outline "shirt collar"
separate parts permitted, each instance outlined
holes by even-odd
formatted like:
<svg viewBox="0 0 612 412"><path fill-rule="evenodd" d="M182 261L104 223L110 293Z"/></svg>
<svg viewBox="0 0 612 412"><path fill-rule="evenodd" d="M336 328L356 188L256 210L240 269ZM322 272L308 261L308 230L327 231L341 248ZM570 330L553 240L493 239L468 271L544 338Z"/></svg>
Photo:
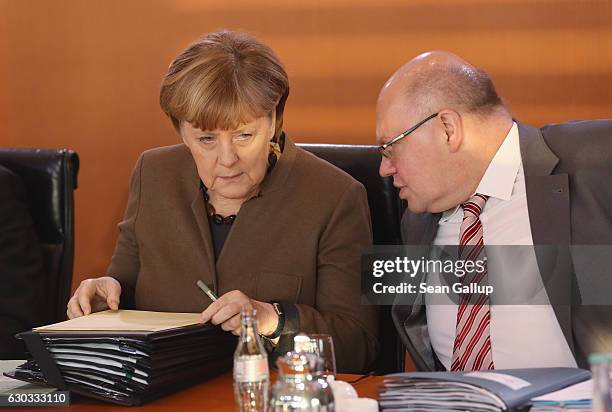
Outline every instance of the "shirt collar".
<svg viewBox="0 0 612 412"><path fill-rule="evenodd" d="M509 200L511 196L517 174L519 170L521 161L518 130L517 124L514 122L511 128L488 167L475 192L502 200Z"/></svg>
<svg viewBox="0 0 612 412"><path fill-rule="evenodd" d="M502 200L509 200L511 196L515 181L520 168L521 160L518 127L515 121L490 163L477 188L476 192L485 195ZM444 212L442 218L448 218L461 206L459 205Z"/></svg>

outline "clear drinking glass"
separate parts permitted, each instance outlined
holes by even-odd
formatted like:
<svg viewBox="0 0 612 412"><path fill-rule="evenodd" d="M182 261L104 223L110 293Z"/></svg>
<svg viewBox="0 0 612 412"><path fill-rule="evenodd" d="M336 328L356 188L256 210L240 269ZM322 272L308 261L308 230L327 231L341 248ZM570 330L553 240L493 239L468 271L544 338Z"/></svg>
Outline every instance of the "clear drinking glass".
<svg viewBox="0 0 612 412"><path fill-rule="evenodd" d="M283 357L277 358L278 374L278 380L273 386L268 412L331 412L335 411L333 393L327 384L323 385L320 381L314 378L311 366L314 362L315 356L308 353L289 352Z"/></svg>
<svg viewBox="0 0 612 412"><path fill-rule="evenodd" d="M312 353L322 362L319 366L322 370L318 371L326 378L329 376L336 376L336 364L333 340L331 336L327 334L313 334L307 335L301 334L294 338L295 352Z"/></svg>

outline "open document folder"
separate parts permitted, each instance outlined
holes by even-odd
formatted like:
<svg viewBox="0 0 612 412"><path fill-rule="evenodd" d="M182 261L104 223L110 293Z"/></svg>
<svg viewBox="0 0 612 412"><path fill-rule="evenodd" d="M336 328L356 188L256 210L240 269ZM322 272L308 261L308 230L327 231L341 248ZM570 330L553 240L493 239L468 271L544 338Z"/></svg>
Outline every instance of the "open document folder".
<svg viewBox="0 0 612 412"><path fill-rule="evenodd" d="M231 368L233 351L236 343L235 337L217 327L199 323L200 313L169 313L119 310L102 312L39 328L19 335L25 342L32 357L28 363L6 375L15 378L38 383L44 383L84 395L125 405L138 405L189 385L223 373Z"/></svg>
<svg viewBox="0 0 612 412"><path fill-rule="evenodd" d="M525 407L532 398L590 379L590 372L576 368L534 368L532 369L522 369L464 372L414 372L391 375L385 381L379 397L379 404L383 412L409 411L458 411L487 412L510 411Z"/></svg>

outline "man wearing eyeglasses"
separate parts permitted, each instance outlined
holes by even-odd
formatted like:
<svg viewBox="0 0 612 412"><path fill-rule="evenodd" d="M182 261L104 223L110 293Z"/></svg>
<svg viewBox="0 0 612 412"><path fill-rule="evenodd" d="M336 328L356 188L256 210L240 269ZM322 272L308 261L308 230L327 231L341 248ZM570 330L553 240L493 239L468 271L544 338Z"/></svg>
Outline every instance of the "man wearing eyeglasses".
<svg viewBox="0 0 612 412"><path fill-rule="evenodd" d="M418 56L397 70L384 85L377 102L377 139L382 157L379 174L391 177L408 209L402 220L402 234L405 245L456 245L461 250L470 245L481 254L486 253L485 245L560 245L562 251L569 251L569 245L612 244L612 121L604 120L553 125L538 129L514 121L487 74L449 52L429 52ZM594 305L584 301L584 291L578 287L583 275L591 270L610 270L600 265L578 261L568 253L556 251L553 255L535 252L534 259L518 259L505 266L489 267L478 281L486 283L489 277L506 280L531 272L545 279L545 273L553 272L569 282L549 282L546 287L550 305L493 305L488 297L474 304L462 301L441 305L412 305L394 305L393 319L407 350L420 370L450 370L459 371L552 366L587 367L590 352L612 352L612 312L610 303Z"/></svg>

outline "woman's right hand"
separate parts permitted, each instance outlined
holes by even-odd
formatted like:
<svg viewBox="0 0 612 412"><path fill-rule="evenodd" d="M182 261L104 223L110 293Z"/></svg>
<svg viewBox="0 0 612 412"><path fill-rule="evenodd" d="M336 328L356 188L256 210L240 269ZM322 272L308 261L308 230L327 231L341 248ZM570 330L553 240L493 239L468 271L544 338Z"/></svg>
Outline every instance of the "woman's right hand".
<svg viewBox="0 0 612 412"><path fill-rule="evenodd" d="M118 310L121 292L121 284L116 280L110 276L83 280L69 301L67 307L67 315L69 319L78 317L110 308L112 310Z"/></svg>

